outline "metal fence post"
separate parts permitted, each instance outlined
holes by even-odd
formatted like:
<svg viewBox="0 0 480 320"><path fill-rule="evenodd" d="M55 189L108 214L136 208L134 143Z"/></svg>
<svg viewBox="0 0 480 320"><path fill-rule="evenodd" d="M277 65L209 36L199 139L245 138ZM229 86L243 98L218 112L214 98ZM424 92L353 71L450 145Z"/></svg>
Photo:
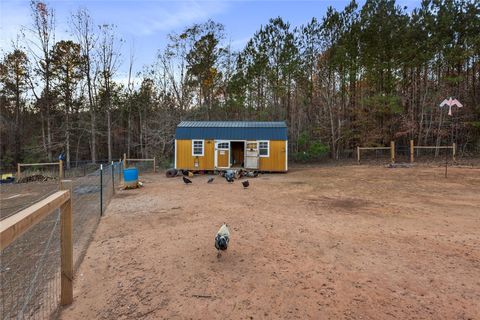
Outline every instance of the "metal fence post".
<svg viewBox="0 0 480 320"><path fill-rule="evenodd" d="M100 167L100 216L103 216L103 164L101 164Z"/></svg>
<svg viewBox="0 0 480 320"><path fill-rule="evenodd" d="M111 168L112 182L112 189L114 195L115 193L115 187L114 178L115 174L114 169L114 163L112 160L111 164Z"/></svg>

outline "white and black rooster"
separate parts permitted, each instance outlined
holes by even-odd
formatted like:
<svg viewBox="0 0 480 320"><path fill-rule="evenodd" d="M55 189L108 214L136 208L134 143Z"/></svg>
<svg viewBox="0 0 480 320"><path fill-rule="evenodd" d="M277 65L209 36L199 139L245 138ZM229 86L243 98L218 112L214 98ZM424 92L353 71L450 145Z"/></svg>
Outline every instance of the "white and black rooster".
<svg viewBox="0 0 480 320"><path fill-rule="evenodd" d="M223 251L227 250L230 238L230 232L228 227L226 223L224 223L220 228L215 237L215 247L217 250L217 257L221 257L221 251Z"/></svg>

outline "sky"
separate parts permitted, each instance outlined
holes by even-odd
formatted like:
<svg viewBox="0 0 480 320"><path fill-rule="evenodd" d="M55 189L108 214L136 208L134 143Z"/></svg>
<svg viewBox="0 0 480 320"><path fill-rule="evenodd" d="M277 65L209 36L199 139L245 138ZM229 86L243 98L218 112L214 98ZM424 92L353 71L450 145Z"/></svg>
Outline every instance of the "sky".
<svg viewBox="0 0 480 320"><path fill-rule="evenodd" d="M251 36L263 25L267 24L269 19L279 16L290 23L293 27L308 23L314 16L320 21L330 5L340 11L348 4L349 0L311 0L307 1L267 0L260 1L222 0L173 1L159 0L140 1L118 0L86 0L78 1L59 0L45 2L55 10L56 20L56 40L71 39L69 28L69 16L80 7L89 9L95 24L115 24L117 28L117 36L125 40L121 48L122 64L119 69L119 78L126 78L130 53L134 52L134 70L139 71L144 66L154 62L158 50L165 47L169 33L182 31L185 27L211 19L224 25L227 39L234 50L241 50ZM30 6L28 0L0 0L0 56L11 49L11 42L16 39L22 28L31 26ZM411 11L421 0L396 0L399 5L406 6ZM365 0L358 0L359 5L363 4Z"/></svg>

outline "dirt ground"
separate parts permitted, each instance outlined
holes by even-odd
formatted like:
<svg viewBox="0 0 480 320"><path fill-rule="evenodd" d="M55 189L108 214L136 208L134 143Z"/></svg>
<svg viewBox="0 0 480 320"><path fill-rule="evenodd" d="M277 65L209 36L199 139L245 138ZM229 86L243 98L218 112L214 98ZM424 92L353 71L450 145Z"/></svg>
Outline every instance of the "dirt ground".
<svg viewBox="0 0 480 320"><path fill-rule="evenodd" d="M144 176L145 188L117 192L98 228L75 280L74 303L62 311L61 319L480 319L480 169L466 168L450 168L448 180L443 177L443 169L438 167L394 168L359 166L292 169L288 174L272 174L250 179L251 187L245 191L238 181L230 185L218 176L213 184L206 184L208 176L194 176L192 185L183 185L181 178L166 179L161 174ZM223 221L229 224L232 234L228 250L217 260L213 237Z"/></svg>

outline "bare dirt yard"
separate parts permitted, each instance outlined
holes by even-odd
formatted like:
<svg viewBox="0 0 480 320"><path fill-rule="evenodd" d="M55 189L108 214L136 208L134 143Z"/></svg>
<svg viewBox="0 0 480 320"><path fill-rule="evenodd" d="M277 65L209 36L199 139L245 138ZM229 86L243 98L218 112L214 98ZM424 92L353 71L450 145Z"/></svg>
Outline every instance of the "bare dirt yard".
<svg viewBox="0 0 480 320"><path fill-rule="evenodd" d="M466 168L449 168L449 178L445 179L442 167L394 168L359 166L294 168L287 174L268 174L251 180L251 188L244 190L238 181L230 185L218 176L212 184L206 184L208 176L194 176L192 185L183 185L181 177L168 179L159 174L144 176L145 187L138 190L118 191L100 224L75 279L74 304L62 311L61 319L480 319L480 169ZM230 225L232 236L228 250L217 260L213 237L223 221Z"/></svg>

